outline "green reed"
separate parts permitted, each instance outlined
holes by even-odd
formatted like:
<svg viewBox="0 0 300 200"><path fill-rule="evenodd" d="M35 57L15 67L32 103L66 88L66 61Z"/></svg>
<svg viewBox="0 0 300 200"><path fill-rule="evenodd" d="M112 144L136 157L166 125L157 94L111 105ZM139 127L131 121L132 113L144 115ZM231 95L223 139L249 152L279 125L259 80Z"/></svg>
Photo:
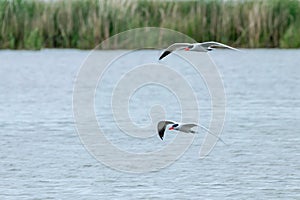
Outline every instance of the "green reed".
<svg viewBox="0 0 300 200"><path fill-rule="evenodd" d="M65 0L52 2L36 0L0 0L0 48L21 49L62 48L74 48L89 49L93 48L102 41L118 33L129 29L148 26L170 28L186 34L198 41L213 40L240 47L251 47L270 48L274 47L293 48L300 48L300 0L261 0L227 1L217 0L181 1L161 1L97 0Z"/></svg>

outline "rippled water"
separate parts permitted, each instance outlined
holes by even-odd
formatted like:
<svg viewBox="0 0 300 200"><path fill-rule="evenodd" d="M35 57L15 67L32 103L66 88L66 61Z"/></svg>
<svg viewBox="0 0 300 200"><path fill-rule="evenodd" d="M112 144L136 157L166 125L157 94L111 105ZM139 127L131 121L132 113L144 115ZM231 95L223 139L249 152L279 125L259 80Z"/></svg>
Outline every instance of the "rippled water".
<svg viewBox="0 0 300 200"><path fill-rule="evenodd" d="M126 199L140 198L145 199L278 199L300 199L300 85L299 50L264 50L247 50L241 55L220 51L211 52L211 56L219 68L224 82L227 100L226 121L222 137L228 145L218 144L207 158L201 160L197 157L201 141L196 141L180 159L170 166L159 171L139 174L120 172L105 166L96 160L89 154L81 143L74 124L72 106L72 90L77 71L89 52L76 50L11 51L0 51L0 161L0 199L99 199L103 198ZM142 115L143 111L131 114L134 121L144 117L146 123L148 118ZM159 51L142 51L137 53L147 56L159 55ZM129 144L125 139L122 144L125 149ZM152 140L156 144L161 141L156 137ZM171 96L165 95L166 101L171 100ZM131 150L135 148L130 142ZM151 145L145 148L151 150ZM133 102L140 100L133 98Z"/></svg>

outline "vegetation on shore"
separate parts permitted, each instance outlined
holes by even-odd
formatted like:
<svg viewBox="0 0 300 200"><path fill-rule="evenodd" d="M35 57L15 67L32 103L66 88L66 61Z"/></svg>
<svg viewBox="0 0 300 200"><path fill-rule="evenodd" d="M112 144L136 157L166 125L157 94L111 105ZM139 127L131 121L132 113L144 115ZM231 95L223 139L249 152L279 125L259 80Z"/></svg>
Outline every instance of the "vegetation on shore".
<svg viewBox="0 0 300 200"><path fill-rule="evenodd" d="M184 33L200 42L212 40L235 46L249 48L271 48L275 47L286 48L300 48L300 0L254 0L234 1L226 0L171 1L121 0L67 0L51 1L29 0L0 0L0 48L19 49L64 48L70 48L91 49L104 40L118 33L129 29L150 26L168 28Z"/></svg>

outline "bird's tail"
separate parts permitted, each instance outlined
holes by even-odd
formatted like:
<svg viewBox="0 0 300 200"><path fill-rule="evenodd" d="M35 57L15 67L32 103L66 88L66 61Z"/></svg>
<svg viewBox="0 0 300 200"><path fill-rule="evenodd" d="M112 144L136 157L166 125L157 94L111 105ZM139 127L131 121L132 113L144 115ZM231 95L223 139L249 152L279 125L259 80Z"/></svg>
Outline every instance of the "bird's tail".
<svg viewBox="0 0 300 200"><path fill-rule="evenodd" d="M206 131L210 134L217 138L219 140L224 144L226 145L226 143L218 136L213 133L207 128L204 126L199 124L198 126L205 130ZM196 132L194 131L193 131L194 133Z"/></svg>

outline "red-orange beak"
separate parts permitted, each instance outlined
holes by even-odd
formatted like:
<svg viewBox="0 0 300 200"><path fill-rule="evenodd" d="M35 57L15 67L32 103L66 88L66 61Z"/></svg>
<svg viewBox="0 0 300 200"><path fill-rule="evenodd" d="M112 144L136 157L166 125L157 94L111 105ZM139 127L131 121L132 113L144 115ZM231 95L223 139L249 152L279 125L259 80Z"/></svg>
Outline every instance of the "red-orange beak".
<svg viewBox="0 0 300 200"><path fill-rule="evenodd" d="M169 130L174 130L174 127L170 127Z"/></svg>
<svg viewBox="0 0 300 200"><path fill-rule="evenodd" d="M191 49L187 47L183 49L186 51L189 51Z"/></svg>

